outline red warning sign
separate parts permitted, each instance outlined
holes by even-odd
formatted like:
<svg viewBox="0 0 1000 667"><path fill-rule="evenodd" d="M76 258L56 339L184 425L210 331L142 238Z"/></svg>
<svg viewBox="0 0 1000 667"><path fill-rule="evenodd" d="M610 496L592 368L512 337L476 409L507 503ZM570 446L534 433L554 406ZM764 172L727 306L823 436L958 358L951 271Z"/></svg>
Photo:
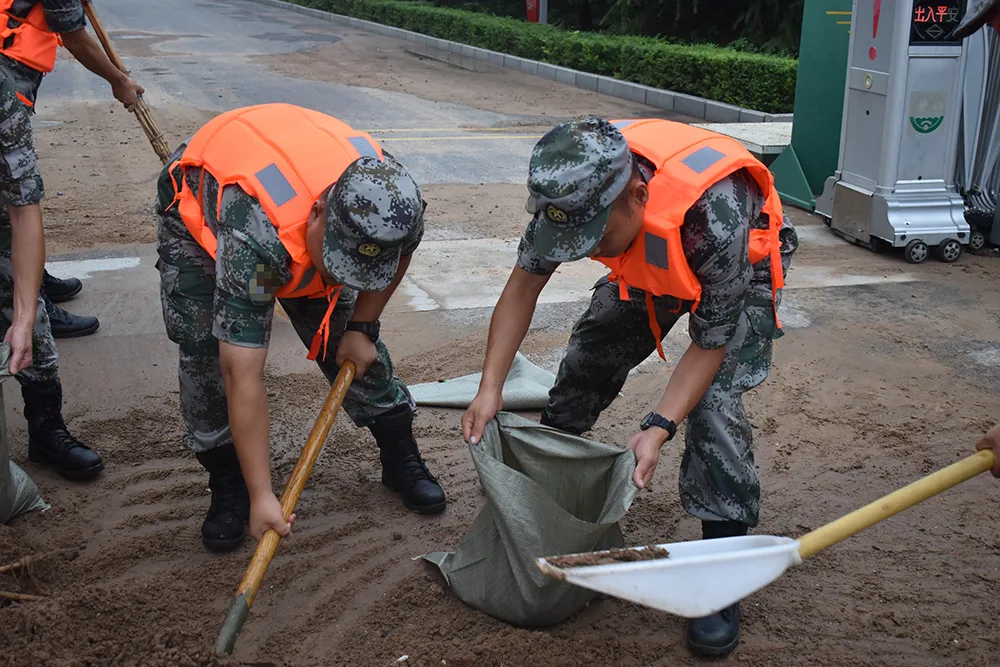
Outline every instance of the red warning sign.
<svg viewBox="0 0 1000 667"><path fill-rule="evenodd" d="M527 20L528 22L537 23L539 22L539 0L526 0Z"/></svg>

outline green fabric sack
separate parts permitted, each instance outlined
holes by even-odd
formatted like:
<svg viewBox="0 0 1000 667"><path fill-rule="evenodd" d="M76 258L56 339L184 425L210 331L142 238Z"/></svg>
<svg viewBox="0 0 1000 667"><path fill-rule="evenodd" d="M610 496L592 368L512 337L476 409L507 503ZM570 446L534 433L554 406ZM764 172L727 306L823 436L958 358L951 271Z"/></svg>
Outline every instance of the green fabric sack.
<svg viewBox="0 0 1000 667"><path fill-rule="evenodd" d="M42 498L39 490L31 478L16 464L9 460L9 440L3 396L4 382L10 378L9 365L11 352L9 344L0 342L0 524L5 524L11 519L21 514L38 509L45 510L51 508Z"/></svg>
<svg viewBox="0 0 1000 667"><path fill-rule="evenodd" d="M578 611L596 596L596 592L544 576L535 565L536 558L606 549L625 546L618 522L630 507L638 491L632 480L636 462L632 451L575 436L502 411L486 426L481 444L469 446L487 501L455 552L428 553L421 557L437 565L456 596L467 604L505 622L522 627L541 627L559 623Z"/></svg>

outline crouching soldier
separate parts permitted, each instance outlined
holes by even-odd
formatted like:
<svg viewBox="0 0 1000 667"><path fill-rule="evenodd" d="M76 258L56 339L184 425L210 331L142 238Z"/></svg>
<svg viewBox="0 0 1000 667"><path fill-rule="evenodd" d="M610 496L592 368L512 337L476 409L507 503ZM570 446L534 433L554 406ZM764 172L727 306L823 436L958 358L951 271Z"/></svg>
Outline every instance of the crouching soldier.
<svg viewBox="0 0 1000 667"><path fill-rule="evenodd" d="M704 539L743 535L758 522L760 486L754 464L751 424L741 402L743 394L763 383L769 372L773 340L781 335L776 314L786 271L797 246L796 234L784 214L769 171L736 140L685 124L657 119L611 122L594 118L560 124L539 140L530 159L528 212L533 214L520 245L517 260L493 315L479 393L461 421L465 438L474 444L499 408L502 385L530 323L539 294L559 264L589 257L606 265L611 272L595 284L589 307L574 327L541 423L575 434L587 432L618 395L630 371L656 350L665 358L660 341L684 313L689 313L690 344L670 375L661 399L644 415L634 416L636 431L629 444L636 457L635 484L642 489L652 478L661 448L674 437L678 424L687 419L679 492L686 511L701 521ZM690 622L687 642L698 654L710 656L729 654L739 642L739 603L711 616Z"/></svg>
<svg viewBox="0 0 1000 667"><path fill-rule="evenodd" d="M286 522L271 486L268 403L263 374L276 298L331 384L346 359L356 363L356 376L342 406L356 425L370 428L380 450L383 484L402 495L404 506L421 513L441 513L446 506L445 494L424 463L412 433L414 402L405 384L394 373L389 353L379 337L379 318L422 238L424 203L411 175L369 136L328 115L289 104L266 104L232 110L216 117L176 150L158 178L158 258L163 314L169 338L179 345L180 407L187 426L187 443L209 474L212 502L202 526L203 543L211 550L231 550L243 543L246 521L255 539L271 528L286 537L295 518Z"/></svg>

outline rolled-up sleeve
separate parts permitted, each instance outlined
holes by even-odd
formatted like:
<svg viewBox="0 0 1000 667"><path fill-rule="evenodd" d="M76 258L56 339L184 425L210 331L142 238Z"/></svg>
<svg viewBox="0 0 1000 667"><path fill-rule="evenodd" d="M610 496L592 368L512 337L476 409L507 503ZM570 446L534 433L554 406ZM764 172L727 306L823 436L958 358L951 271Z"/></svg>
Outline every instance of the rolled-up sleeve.
<svg viewBox="0 0 1000 667"><path fill-rule="evenodd" d="M53 32L60 33L72 32L85 27L85 14L81 0L42 0L42 6L47 25Z"/></svg>
<svg viewBox="0 0 1000 667"><path fill-rule="evenodd" d="M237 186L225 186L221 200L221 216L218 224L213 333L217 338L235 345L250 347L268 347L277 290L290 280L289 257L281 243L275 227L271 224L259 203ZM209 188L207 198L212 202L216 196Z"/></svg>
<svg viewBox="0 0 1000 667"><path fill-rule="evenodd" d="M701 300L696 311L690 315L689 334L694 343L704 349L717 349L727 345L735 333L753 275L753 269L748 255L749 231L753 220L759 215L764 201L759 189L744 172L738 172L713 184L687 213L682 230L682 242L689 265L701 284Z"/></svg>
<svg viewBox="0 0 1000 667"><path fill-rule="evenodd" d="M523 234L518 247L516 264L525 271L532 274L543 276L552 274L559 267L559 262L555 262L544 259L537 251L534 246L534 238L536 221L533 217Z"/></svg>

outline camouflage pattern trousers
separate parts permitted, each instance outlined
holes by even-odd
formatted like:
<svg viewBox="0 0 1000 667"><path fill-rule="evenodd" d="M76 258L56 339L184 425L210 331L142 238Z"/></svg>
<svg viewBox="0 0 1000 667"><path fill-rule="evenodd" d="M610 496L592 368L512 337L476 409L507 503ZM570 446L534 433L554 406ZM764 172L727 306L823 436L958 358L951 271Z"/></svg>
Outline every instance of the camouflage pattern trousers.
<svg viewBox="0 0 1000 667"><path fill-rule="evenodd" d="M768 286L754 285L716 376L699 403L687 417L684 452L679 475L680 496L686 512L702 520L735 520L753 527L758 523L760 486L754 463L752 430L742 402L742 395L762 383L769 373L773 339L778 335ZM548 424L580 435L591 428L601 413L616 399L630 371L656 351L655 339L650 329L644 292L630 287L628 301L620 300L618 285L603 277L596 283L591 303L574 327L543 417ZM692 304L669 297L653 298L658 322L664 336ZM635 421L636 431L641 414Z"/></svg>
<svg viewBox="0 0 1000 667"><path fill-rule="evenodd" d="M33 335L32 364L15 376L21 385L41 385L59 381L58 362L58 352L44 301L39 293ZM14 279L11 258L9 251L0 250L0 341L5 337L12 323L13 313ZM5 229L0 225L0 238L6 233L9 241L9 226Z"/></svg>
<svg viewBox="0 0 1000 667"><path fill-rule="evenodd" d="M161 279L161 302L168 338L179 346L179 375L181 412L187 426L187 446L195 452L204 452L232 442L228 417L228 409L220 363L219 342L212 332L216 264L209 254L197 244L173 209L160 217L157 266ZM403 404L415 409L415 403L403 381L395 375L387 347L380 340L376 342L377 358L362 377L354 379L344 399L343 409L358 427L370 426L381 415ZM332 385L340 369L335 360L337 347L355 307L357 292L344 288L341 293L330 320L330 333L325 361L321 350L316 363ZM328 308L326 299L279 299L295 330L307 349Z"/></svg>
<svg viewBox="0 0 1000 667"><path fill-rule="evenodd" d="M11 257L12 235L11 223L7 208L7 203L25 203L39 200L45 191L38 171L31 125L27 109L16 97L14 80L0 69L0 340L5 337L12 323L13 313L14 278ZM39 293L33 335L33 354L31 366L21 371L16 378L21 385L40 385L59 381L58 366L58 353L44 301Z"/></svg>

